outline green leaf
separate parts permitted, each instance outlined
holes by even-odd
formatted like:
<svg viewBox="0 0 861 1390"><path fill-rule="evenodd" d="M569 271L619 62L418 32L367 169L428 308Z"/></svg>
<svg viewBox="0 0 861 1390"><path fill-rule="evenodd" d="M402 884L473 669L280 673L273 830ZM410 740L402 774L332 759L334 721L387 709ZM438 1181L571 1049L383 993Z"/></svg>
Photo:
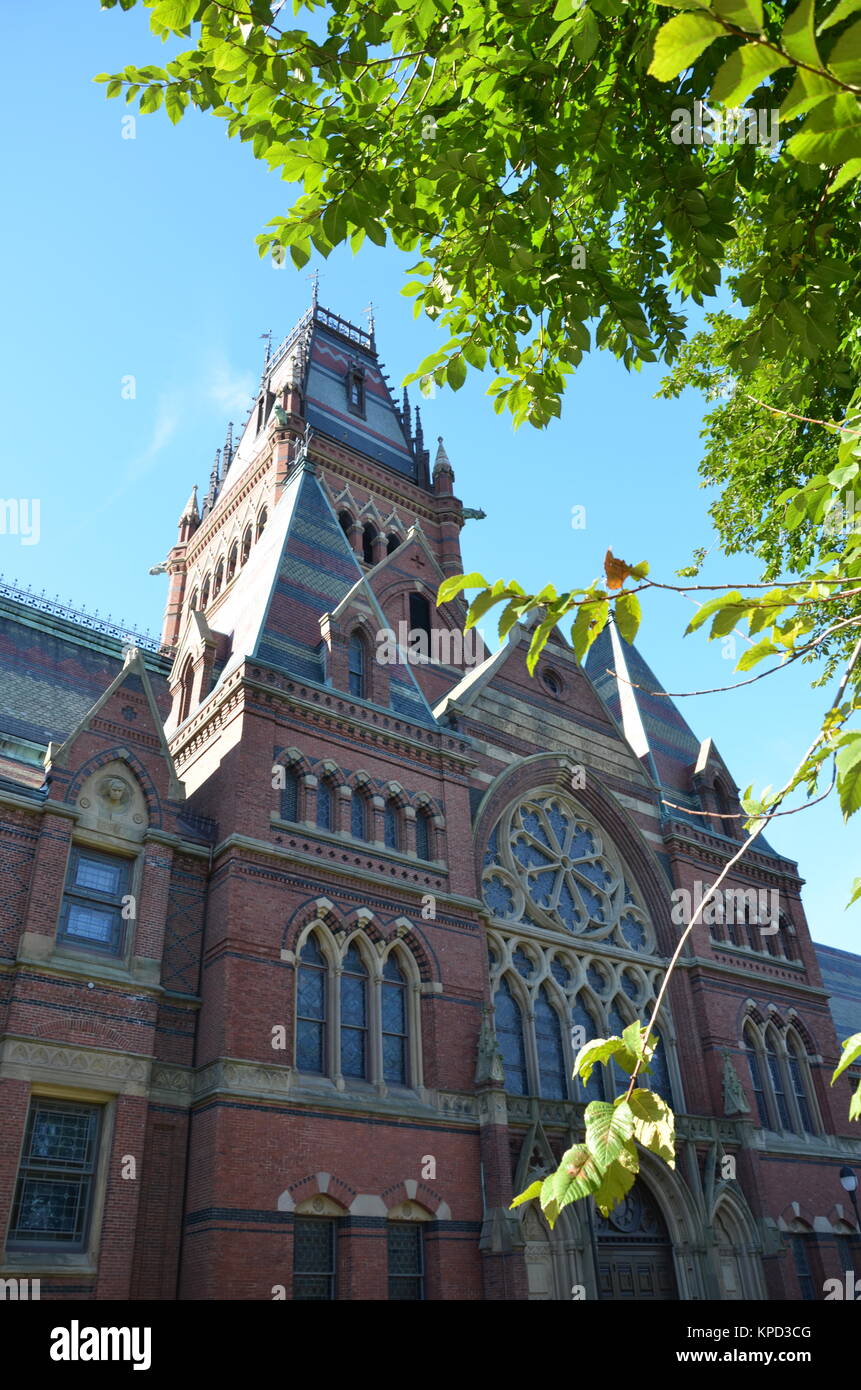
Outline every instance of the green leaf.
<svg viewBox="0 0 861 1390"><path fill-rule="evenodd" d="M856 1121L861 1119L861 1080L858 1084L850 1102L849 1117L850 1121Z"/></svg>
<svg viewBox="0 0 861 1390"><path fill-rule="evenodd" d="M800 131L789 140L787 147L792 156L801 162L823 164L830 167L861 156L861 105L850 93L841 93L821 101L807 117Z"/></svg>
<svg viewBox="0 0 861 1390"><path fill-rule="evenodd" d="M608 1039L596 1039L586 1043L579 1051L574 1061L574 1072L581 1077L584 1082L588 1082L595 1066L626 1050L624 1042L618 1036Z"/></svg>
<svg viewBox="0 0 861 1390"><path fill-rule="evenodd" d="M675 1136L674 1115L668 1104L653 1091L643 1088L637 1088L631 1094L629 1105L634 1118L634 1137L640 1144L666 1161L671 1168L675 1166Z"/></svg>
<svg viewBox="0 0 861 1390"><path fill-rule="evenodd" d="M635 594L625 594L617 598L614 609L614 615L619 632L626 642L633 643L637 635L642 617L641 607L638 598Z"/></svg>
<svg viewBox="0 0 861 1390"><path fill-rule="evenodd" d="M831 1082L832 1086L838 1077L861 1056L861 1031L851 1036L843 1041L840 1061L832 1076Z"/></svg>
<svg viewBox="0 0 861 1390"><path fill-rule="evenodd" d="M787 121L818 104L823 98L834 95L834 85L822 76L809 72L804 69L798 69L793 84L779 109L779 121Z"/></svg>
<svg viewBox="0 0 861 1390"><path fill-rule="evenodd" d="M844 818L848 820L861 806L861 732L854 732L846 736L836 755L837 783L838 793Z"/></svg>
<svg viewBox="0 0 861 1390"><path fill-rule="evenodd" d="M715 13L736 26L751 32L762 32L764 25L763 10L761 0L714 0L712 7Z"/></svg>
<svg viewBox="0 0 861 1390"><path fill-rule="evenodd" d="M800 0L799 4L785 22L781 34L781 47L796 61L820 68L822 64L817 48L814 35L814 18L815 0Z"/></svg>
<svg viewBox="0 0 861 1390"><path fill-rule="evenodd" d="M447 366L446 377L449 385L455 390L459 390L465 382L467 371L466 364L462 355L459 353L450 359Z"/></svg>
<svg viewBox="0 0 861 1390"><path fill-rule="evenodd" d="M212 64L216 70L228 73L234 73L244 66L247 60L247 54L241 43L237 40L231 42L225 41L218 45L212 55Z"/></svg>
<svg viewBox="0 0 861 1390"><path fill-rule="evenodd" d="M846 905L847 910L852 905L861 898L861 878L855 878L853 885L852 894Z"/></svg>
<svg viewBox="0 0 861 1390"><path fill-rule="evenodd" d="M605 1171L601 1184L594 1194L594 1200L600 1212L606 1217L610 1212L623 1198L634 1184L638 1169L638 1162L635 1149L625 1146L617 1159Z"/></svg>
<svg viewBox="0 0 861 1390"><path fill-rule="evenodd" d="M723 27L710 15L687 12L674 17L659 30L655 42L653 56L648 72L660 81L668 81L676 77L693 63L715 38L725 33Z"/></svg>
<svg viewBox="0 0 861 1390"><path fill-rule="evenodd" d="M571 629L571 638L575 656L578 662L582 662L591 645L606 625L610 610L609 602L605 599L597 599L581 604L578 608L576 617Z"/></svg>
<svg viewBox="0 0 861 1390"><path fill-rule="evenodd" d="M601 1168L605 1168L616 1159L634 1130L635 1118L629 1106L624 1102L616 1106L608 1102L594 1101L585 1107L585 1144Z"/></svg>
<svg viewBox="0 0 861 1390"><path fill-rule="evenodd" d="M552 1228L561 1210L572 1202L588 1195L601 1186L602 1174L592 1155L584 1143L572 1147L564 1154L556 1172L543 1180L540 1201L545 1217Z"/></svg>
<svg viewBox="0 0 861 1390"><path fill-rule="evenodd" d="M730 107L735 106L757 88L761 81L779 68L788 65L788 61L762 45L745 44L729 55L716 74L711 89L711 101Z"/></svg>
<svg viewBox="0 0 861 1390"><path fill-rule="evenodd" d="M718 612L728 603L735 604L741 601L742 597L738 591L733 591L728 594L722 594L704 603L692 618L686 630L685 636L697 630L709 617Z"/></svg>
<svg viewBox="0 0 861 1390"><path fill-rule="evenodd" d="M476 625L476 624L487 611L500 601L501 597L500 593L495 592L495 586L477 595L470 605L464 626L464 630L468 630Z"/></svg>
<svg viewBox="0 0 861 1390"><path fill-rule="evenodd" d="M767 656L772 655L779 651L778 647L767 638L757 644L745 650L735 667L736 671L743 672L749 670Z"/></svg>
<svg viewBox="0 0 861 1390"><path fill-rule="evenodd" d="M534 1182L523 1192L514 1198L510 1204L511 1209L539 1197L542 1189L543 1180L539 1179Z"/></svg>
<svg viewBox="0 0 861 1390"><path fill-rule="evenodd" d="M438 606L449 601L468 588L489 588L488 581L476 571L466 575L451 576L443 581L439 587L436 601Z"/></svg>
<svg viewBox="0 0 861 1390"><path fill-rule="evenodd" d="M861 74L861 20L839 37L828 58L828 68L844 81L857 85Z"/></svg>
<svg viewBox="0 0 861 1390"><path fill-rule="evenodd" d="M861 0L840 0L829 16L820 25L817 32L821 33L840 22L861 8Z"/></svg>

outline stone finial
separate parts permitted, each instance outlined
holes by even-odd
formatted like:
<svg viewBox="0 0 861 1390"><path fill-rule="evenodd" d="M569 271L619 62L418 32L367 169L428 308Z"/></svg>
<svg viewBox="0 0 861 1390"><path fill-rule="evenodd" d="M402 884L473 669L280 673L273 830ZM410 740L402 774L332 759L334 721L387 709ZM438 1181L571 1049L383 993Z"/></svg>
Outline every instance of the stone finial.
<svg viewBox="0 0 861 1390"><path fill-rule="evenodd" d="M435 478L439 472L447 472L453 475L453 469L445 448L442 436L438 436L438 445L433 472Z"/></svg>
<svg viewBox="0 0 861 1390"><path fill-rule="evenodd" d="M184 521L198 522L200 519L197 500L197 485L195 484L192 489L191 494L183 510L179 519L180 524Z"/></svg>

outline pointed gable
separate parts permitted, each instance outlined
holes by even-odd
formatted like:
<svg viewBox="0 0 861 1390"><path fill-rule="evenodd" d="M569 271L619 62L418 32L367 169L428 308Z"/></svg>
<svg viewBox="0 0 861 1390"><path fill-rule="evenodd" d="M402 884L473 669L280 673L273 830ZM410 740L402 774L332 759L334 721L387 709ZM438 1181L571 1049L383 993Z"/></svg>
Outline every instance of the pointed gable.
<svg viewBox="0 0 861 1390"><path fill-rule="evenodd" d="M267 529L225 596L210 609L211 628L230 637L230 654L220 679L246 658L252 658L305 680L322 685L327 682L326 649L321 633L321 618L336 609L351 592L360 590L375 630L387 628L387 622L314 471L298 466L273 511ZM394 712L427 725L434 725L433 715L406 660L393 663L390 670L390 707Z"/></svg>

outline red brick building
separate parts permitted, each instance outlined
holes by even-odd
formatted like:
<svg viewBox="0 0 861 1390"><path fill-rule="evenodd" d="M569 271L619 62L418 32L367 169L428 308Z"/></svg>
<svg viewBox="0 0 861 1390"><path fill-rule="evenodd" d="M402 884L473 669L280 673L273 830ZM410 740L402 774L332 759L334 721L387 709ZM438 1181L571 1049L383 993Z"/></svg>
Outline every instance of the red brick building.
<svg viewBox="0 0 861 1390"><path fill-rule="evenodd" d="M584 1202L567 1209L551 1237L536 1210L508 1211L512 1195L553 1164L578 1130L584 1104L616 1081L572 1082L572 1059L582 1038L616 1031L649 1007L687 911L733 851L739 834L737 786L712 742L696 739L639 655L608 630L582 670L559 635L529 678L521 628L492 656L463 631L464 605L434 606L440 579L460 571L464 512L442 442L431 465L417 412L392 400L372 337L314 304L266 363L258 399L236 445L229 433L201 505L193 492L166 563L169 591L161 644L136 640L7 589L0 601L0 1263L0 1279L39 1279L43 1299L502 1299L595 1298L821 1299L825 1280L858 1263L859 1231L839 1171L861 1159L847 1116L850 1083L827 1084L840 1050L802 907L797 867L762 841L734 877L720 917L697 928L670 990L653 1077L679 1115L676 1170L643 1153L638 1185L607 1221Z"/></svg>

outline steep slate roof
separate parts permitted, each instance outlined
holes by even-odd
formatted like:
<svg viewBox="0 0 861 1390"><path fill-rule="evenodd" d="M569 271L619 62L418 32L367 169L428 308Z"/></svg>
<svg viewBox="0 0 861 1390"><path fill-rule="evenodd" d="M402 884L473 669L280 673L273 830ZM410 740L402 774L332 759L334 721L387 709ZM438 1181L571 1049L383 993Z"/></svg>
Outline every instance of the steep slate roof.
<svg viewBox="0 0 861 1390"><path fill-rule="evenodd" d="M304 680L323 685L325 681L324 647L319 620L359 586L381 629L389 626L359 563L315 474L300 466L290 480L248 562L224 600L211 614L212 629L231 635L231 653L221 679L247 656ZM406 659L390 671L391 709L401 716L433 728L435 719Z"/></svg>
<svg viewBox="0 0 861 1390"><path fill-rule="evenodd" d="M586 673L621 727L634 750L645 764L661 790L677 809L662 805L662 815L700 824L700 817L687 813L706 810L692 784L692 772L699 759L702 745L673 702L663 691L663 686L635 646L624 641L611 619L590 649L585 664ZM761 834L755 845L757 852L784 859ZM709 834L718 834L711 826Z"/></svg>
<svg viewBox="0 0 861 1390"><path fill-rule="evenodd" d="M0 739L20 740L46 747L48 743L64 741L123 668L122 643L119 639L28 605L0 596ZM165 679L170 662L148 653L144 655L152 678L155 696L164 717L171 706ZM130 675L130 683L139 679Z"/></svg>
<svg viewBox="0 0 861 1390"><path fill-rule="evenodd" d="M824 987L830 994L829 1004L838 1038L841 1042L861 1030L861 956L819 943L813 943L817 959L822 974Z"/></svg>
<svg viewBox="0 0 861 1390"><path fill-rule="evenodd" d="M304 416L312 429L414 481L429 489L428 458L416 417L416 435L411 437L410 408L399 409L392 396L379 361L373 336L315 302L301 317L264 365L257 399L264 397L270 410L285 388L296 383L304 394ZM257 456L266 436L259 433L257 411L253 405L236 448L231 453L218 496L225 497ZM364 414L351 411L347 391L351 367L360 368L364 385Z"/></svg>
<svg viewBox="0 0 861 1390"><path fill-rule="evenodd" d="M699 754L700 742L671 700L663 694L649 693L663 691L662 685L637 649L623 640L609 623L590 648L585 665L586 672L629 738L639 756L650 756L650 769L661 787L678 794L671 799L701 810L698 799L691 790L691 769ZM616 671L631 684L617 680L611 671ZM645 736L645 748L641 746L641 734Z"/></svg>
<svg viewBox="0 0 861 1390"><path fill-rule="evenodd" d="M421 481L415 456L369 340L363 333L360 341L346 341L342 333L326 325L319 310L312 328L305 385L306 417L312 426L345 445L377 460L417 482ZM351 363L358 363L364 370L365 398L365 418L352 414L348 408L345 384Z"/></svg>

